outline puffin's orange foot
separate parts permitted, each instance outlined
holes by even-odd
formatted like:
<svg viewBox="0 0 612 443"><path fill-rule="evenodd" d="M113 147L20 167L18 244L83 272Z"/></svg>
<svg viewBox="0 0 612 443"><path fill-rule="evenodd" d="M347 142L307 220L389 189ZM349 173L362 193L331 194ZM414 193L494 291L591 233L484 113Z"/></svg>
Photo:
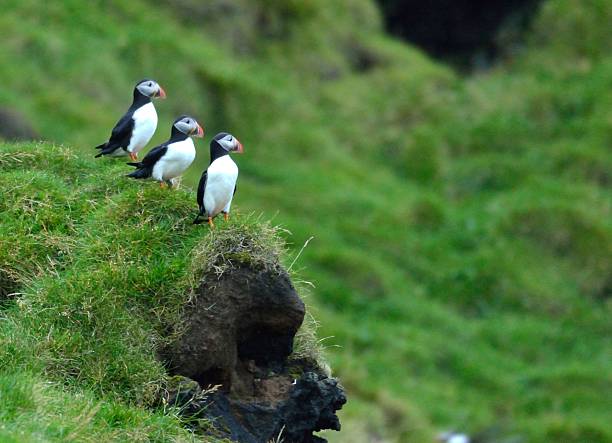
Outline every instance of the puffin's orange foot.
<svg viewBox="0 0 612 443"><path fill-rule="evenodd" d="M137 153L130 152L129 155L129 156L132 161L136 161L137 159Z"/></svg>
<svg viewBox="0 0 612 443"><path fill-rule="evenodd" d="M209 223L210 228L214 229L214 227L215 227L213 222L212 217L208 217L207 219L208 225Z"/></svg>
<svg viewBox="0 0 612 443"><path fill-rule="evenodd" d="M227 213L223 213L224 219L226 221L230 220L229 219L229 214Z"/></svg>
<svg viewBox="0 0 612 443"><path fill-rule="evenodd" d="M166 183L162 181L163 182L158 183L160 184L160 189L164 189L166 187Z"/></svg>

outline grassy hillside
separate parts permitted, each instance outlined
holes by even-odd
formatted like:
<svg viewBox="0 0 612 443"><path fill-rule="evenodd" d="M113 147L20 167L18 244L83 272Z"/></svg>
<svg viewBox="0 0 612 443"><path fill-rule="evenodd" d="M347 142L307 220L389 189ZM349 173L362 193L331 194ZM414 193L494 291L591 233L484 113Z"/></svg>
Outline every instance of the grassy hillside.
<svg viewBox="0 0 612 443"><path fill-rule="evenodd" d="M0 249L0 272L3 276L0 320L0 388L2 437L16 441L97 441L150 441L189 440L193 437L178 420L178 409L156 408L157 414L144 409L157 404L167 379L165 367L155 358L160 346L173 343L168 331L179 328L182 312L201 278L244 260L252 266L277 266L283 251L277 230L260 219L239 215L214 231L191 224L194 211L190 191L166 191L125 179L117 166L97 164L62 147L31 143L3 146L1 186L10 191L0 203L1 236ZM296 351L300 356L317 357L311 322L306 322L296 342Z"/></svg>
<svg viewBox="0 0 612 443"><path fill-rule="evenodd" d="M137 295L147 281L156 286L155 268L149 270L152 256L159 258L173 233L161 219L152 229L151 221L133 206L144 205L143 190L135 188L129 194L118 194L127 187L115 183L119 168L99 166L81 159L69 150L40 144L12 145L2 144L0 183L6 192L0 202L0 268L2 287L0 302L0 399L2 403L0 437L1 441L145 441L190 440L189 433L182 429L175 413L152 413L140 408L160 384L165 370L154 359L152 351L156 334L152 327L152 306L164 307L160 300ZM119 263L131 253L138 254L142 267ZM174 193L163 201L173 209L182 196ZM141 226L139 242L133 239L138 222ZM110 219L121 216L121 229ZM162 205L159 215L169 208ZM136 251L125 248L132 243Z"/></svg>
<svg viewBox="0 0 612 443"><path fill-rule="evenodd" d="M262 212L287 228L296 253L309 236L315 237L298 261L301 277L315 284L312 299L333 368L349 390L343 429L335 441L426 441L438 429L450 427L475 432L492 427L523 436L527 441L610 442L610 400L601 394L612 387L610 300L612 284L612 153L612 53L612 2L560 0L545 3L527 37L526 47L491 71L461 77L410 47L384 36L376 8L369 0L329 2L219 0L203 4L190 0L158 2L65 2L54 4L28 0L4 2L0 25L7 37L0 41L0 103L23 112L45 138L67 145L62 152L78 151L89 156L128 105L132 83L144 76L156 78L168 93L168 100L157 103L161 124L153 141L163 141L173 116L187 112L195 114L211 136L219 130L231 130L245 145L236 205L243 213ZM85 222L78 214L96 210L84 196L108 191L84 188L82 194L56 195L77 217L74 221L54 220L67 234L19 242L17 249L40 260L26 275L48 275L56 265L42 265L47 256L70 256L69 225ZM33 209L25 196L52 188L43 162L23 187L3 186L7 196L22 195L23 214L56 213L53 206ZM128 193L157 192L116 178L124 169L119 160L109 170L79 159L87 170ZM208 159L207 145L203 144L186 181L192 186ZM101 401L131 392L123 387L90 394ZM164 205L178 204L176 198L153 195ZM141 426L169 418L141 416ZM11 231L0 236L8 252ZM73 277L84 286L87 275Z"/></svg>

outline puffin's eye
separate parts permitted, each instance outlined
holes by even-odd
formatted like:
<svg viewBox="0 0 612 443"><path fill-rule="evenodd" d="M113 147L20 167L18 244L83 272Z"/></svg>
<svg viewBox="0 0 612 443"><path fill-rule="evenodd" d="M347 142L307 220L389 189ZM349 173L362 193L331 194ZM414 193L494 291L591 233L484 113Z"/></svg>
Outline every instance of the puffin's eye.
<svg viewBox="0 0 612 443"><path fill-rule="evenodd" d="M149 81L148 86L151 87L152 85L151 81L150 83Z"/></svg>

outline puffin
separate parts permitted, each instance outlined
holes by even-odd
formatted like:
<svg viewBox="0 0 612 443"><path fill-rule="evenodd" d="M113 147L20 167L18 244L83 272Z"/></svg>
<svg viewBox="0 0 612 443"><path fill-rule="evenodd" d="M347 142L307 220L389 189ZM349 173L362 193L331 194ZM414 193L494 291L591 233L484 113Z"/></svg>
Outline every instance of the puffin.
<svg viewBox="0 0 612 443"><path fill-rule="evenodd" d="M160 183L160 187L164 188L164 184L173 185L173 179L181 175L191 164L195 158L196 154L195 147L193 142L191 136L200 138L204 136L204 130L192 116L184 115L177 118L172 125L170 138L165 142L149 151L145 157L139 162L131 162L126 164L136 167L136 170L126 176L137 179L152 178Z"/></svg>
<svg viewBox="0 0 612 443"><path fill-rule="evenodd" d="M233 153L243 153L244 149L239 140L229 133L221 132L212 139L210 145L210 163L207 169L203 172L198 186L197 197L197 202L199 206L199 212L193 223L198 224L202 223L201 217L205 217L210 227L214 228L213 220L219 213L223 213L224 219L228 220L232 200L236 190L236 184L238 176L238 167L228 154Z"/></svg>
<svg viewBox="0 0 612 443"><path fill-rule="evenodd" d="M128 155L135 162L138 153L150 140L156 130L158 119L156 111L151 98L165 98L166 94L162 87L152 79L144 79L137 83L133 92L133 101L131 105L112 130L111 135L108 141L96 147L100 151L95 157L97 158L106 155L115 157Z"/></svg>

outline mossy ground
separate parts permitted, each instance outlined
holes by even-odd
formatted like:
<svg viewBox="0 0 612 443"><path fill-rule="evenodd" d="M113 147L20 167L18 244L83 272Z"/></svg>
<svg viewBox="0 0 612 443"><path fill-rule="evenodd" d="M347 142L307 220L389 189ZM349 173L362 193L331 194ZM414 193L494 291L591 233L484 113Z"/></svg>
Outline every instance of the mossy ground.
<svg viewBox="0 0 612 443"><path fill-rule="evenodd" d="M209 134L228 129L243 141L247 153L238 160L241 173L235 205L245 213L254 212L289 229L295 255L308 238L315 236L295 266L302 278L316 284L310 301L333 368L347 386L350 400L343 413L344 430L335 437L338 441L426 441L440 428L458 428L473 433L492 426L521 435L528 441L612 442L609 426L611 377L610 298L612 259L611 175L612 39L612 2L546 1L527 34L524 47L489 71L463 76L383 34L375 5L368 0L329 2L220 0L204 4L197 1L83 3L75 1L52 3L7 1L0 21L6 37L0 42L1 78L0 101L26 114L45 138L66 144L64 156L80 151L89 156L127 106L133 82L146 75L157 79L169 93L168 101L158 103L160 126L154 141L163 141L173 116L190 111L203 122ZM2 222L2 251L17 250L31 258L33 266L10 260L7 280L27 281L27 293L54 287L53 272L65 272L70 259L117 285L138 282L140 294L115 317L118 325L139 329L123 315L131 308L144 317L171 314L174 266L181 268L189 244L171 242L180 237L195 242L179 219L192 217L194 203L182 194L164 194L148 185L118 179L126 170L121 162L90 163L79 156L68 162L44 160L32 149L31 170L15 171L15 160L0 159L5 177L21 185L1 188L15 208L9 226ZM140 211L144 218L127 220L126 240L155 242L136 265L100 239L109 239L127 211ZM71 344L71 337L54 328L47 344L40 329L27 344L53 358L54 342ZM103 376L121 390L104 392L105 397L143 394L123 384L119 366ZM191 168L185 183L193 185L208 159L205 145L199 145L197 164ZM92 255L83 254L73 232L89 224ZM102 327L84 316L71 326L91 335ZM165 241L172 243L176 253L167 263L154 261ZM144 329L143 348L121 348L121 353L154 346L157 331ZM59 295L42 311L43 325L51 326ZM72 286L90 291L85 274L68 275ZM52 169L78 175L73 184L57 177ZM97 300L77 300L84 311L97 309ZM95 364L83 362L86 377L96 373ZM20 244L7 241L14 232L24 234ZM126 300L126 294L110 294L104 301ZM57 371L76 379L59 359ZM119 256L97 265L96 257ZM161 208L173 210L172 217L162 215ZM154 200L160 212L145 205Z"/></svg>

